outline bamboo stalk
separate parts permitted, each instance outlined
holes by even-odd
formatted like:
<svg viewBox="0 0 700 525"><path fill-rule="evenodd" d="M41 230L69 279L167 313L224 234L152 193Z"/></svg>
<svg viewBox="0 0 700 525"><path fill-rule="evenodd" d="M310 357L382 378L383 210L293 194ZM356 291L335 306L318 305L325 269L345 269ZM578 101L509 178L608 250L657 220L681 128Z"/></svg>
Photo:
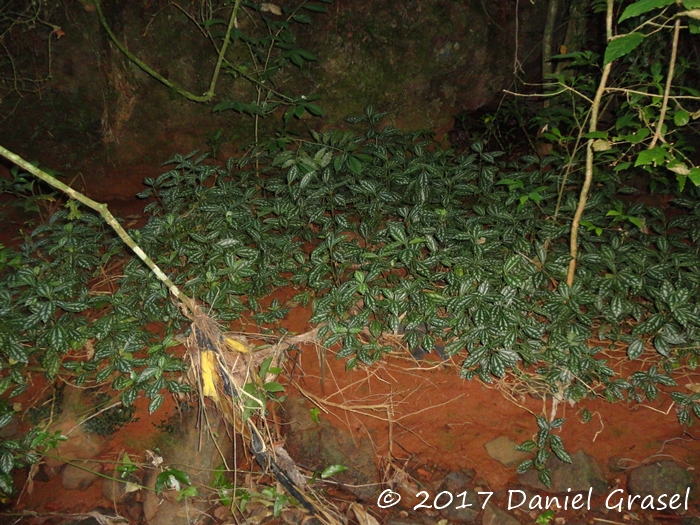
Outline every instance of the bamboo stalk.
<svg viewBox="0 0 700 525"><path fill-rule="evenodd" d="M54 177L34 166L16 154L0 146L0 154L12 162L53 187L59 190L83 204L99 213L118 235L122 241L132 249L136 254L167 287L172 294L185 305L190 312L195 313L196 303L179 289L172 281L137 244L128 234L109 211L106 204L96 202L58 180Z"/></svg>

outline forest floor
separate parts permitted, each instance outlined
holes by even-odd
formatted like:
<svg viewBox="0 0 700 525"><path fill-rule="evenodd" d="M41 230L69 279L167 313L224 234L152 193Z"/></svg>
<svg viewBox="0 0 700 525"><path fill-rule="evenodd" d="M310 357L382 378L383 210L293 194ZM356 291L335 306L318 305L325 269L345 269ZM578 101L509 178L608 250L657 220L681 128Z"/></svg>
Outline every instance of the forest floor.
<svg viewBox="0 0 700 525"><path fill-rule="evenodd" d="M459 377L460 363L457 357L444 362L432 353L418 362L397 339L395 352L377 366L345 371L345 362L311 344L288 358L281 382L285 383L290 402L300 400L319 409L319 417L358 440L370 440L377 469L376 483L386 482L391 469L403 469L423 487L437 487L448 473L462 470L472 472L474 488L503 495L499 501L504 505L504 491L522 487L514 466L505 466L490 456L485 445L502 436L520 444L538 434L534 413L551 417L552 398L539 396L531 387L509 377L487 385L478 380L466 381ZM694 474L697 483L700 468L700 430L680 427L671 400L667 397L655 403L607 403L603 398L587 399L575 405L559 404L556 415L567 419L559 434L569 454L582 450L602 466L609 492L626 485L628 470L660 460L672 460ZM95 482L84 490L65 490L60 477L35 479L31 491L25 489L6 511L36 513L31 523L60 522L66 517L84 514L98 507L114 506L104 498L101 483ZM126 453L140 458L155 447L167 424L180 416L177 404L171 398L151 417L144 400L137 401L134 419L108 438L98 460L117 464ZM106 200L113 215L124 218L132 228L145 223L142 213L145 203L131 196L141 190L143 177L159 175L158 168L143 166L103 175L104 180L119 181L100 191L95 180L86 183L93 198ZM683 515L663 515L612 510L596 513L589 510L557 512L558 523L588 522L627 523L632 521L679 520ZM13 206L13 201L3 196L0 243L9 245L21 243L21 231L33 216ZM386 511L371 502L365 502L367 509L382 520L411 517L416 522L439 522L433 511L413 511L412 505ZM310 308L295 307L279 325L292 333L309 331ZM623 376L628 363L622 350L604 349L612 367ZM37 375L37 387L24 396L22 403L40 402L48 395ZM533 523L543 511L520 509L513 514L522 523ZM282 303L292 298L295 291L280 289L274 294ZM700 515L697 500L684 516ZM259 331L252 323L238 327L247 333ZM594 416L584 424L581 410L586 409ZM687 383L700 383L699 375L685 377ZM144 519L137 514L134 523ZM349 498L336 495L342 502Z"/></svg>

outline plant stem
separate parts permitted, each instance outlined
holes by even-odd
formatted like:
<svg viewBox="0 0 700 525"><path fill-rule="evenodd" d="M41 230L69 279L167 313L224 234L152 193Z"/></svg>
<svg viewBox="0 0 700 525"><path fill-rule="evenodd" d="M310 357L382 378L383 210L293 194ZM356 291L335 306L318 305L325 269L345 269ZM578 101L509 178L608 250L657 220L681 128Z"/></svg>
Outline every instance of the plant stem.
<svg viewBox="0 0 700 525"><path fill-rule="evenodd" d="M168 288L171 293L178 299L194 314L197 305L193 300L183 293L145 253L127 233L108 210L107 205L94 201L39 169L17 155L0 146L0 154L12 162L53 187L61 191L99 213L117 234L124 243L128 245L151 270Z"/></svg>
<svg viewBox="0 0 700 525"><path fill-rule="evenodd" d="M594 139L589 139L587 144L586 157L585 179L580 194L578 204L572 223L570 238L570 259L567 276L567 286L573 286L576 267L576 261L578 250L578 232L580 223L585 207L593 176L594 153L593 146ZM612 67L612 62L608 62L604 67L597 91L591 107L590 114L589 133L597 131L597 126L600 103L603 95L606 89L606 83ZM613 0L607 0L606 32L609 42L612 36L612 28Z"/></svg>
<svg viewBox="0 0 700 525"><path fill-rule="evenodd" d="M661 133L667 109L674 71L677 53L680 27L680 17L675 20L674 35L672 46L672 51L664 96L659 118L654 136L650 144L648 149L654 148L661 135Z"/></svg>
<svg viewBox="0 0 700 525"><path fill-rule="evenodd" d="M230 16L228 27L224 39L212 77L208 91L201 96L195 95L181 88L168 80L151 68L132 53L119 41L109 26L102 10L100 0L95 0L95 5L101 24L110 38L119 49L130 60L151 76L187 99L196 102L207 102L213 99L216 85L227 48L230 41L230 35L239 10L241 0L236 0Z"/></svg>

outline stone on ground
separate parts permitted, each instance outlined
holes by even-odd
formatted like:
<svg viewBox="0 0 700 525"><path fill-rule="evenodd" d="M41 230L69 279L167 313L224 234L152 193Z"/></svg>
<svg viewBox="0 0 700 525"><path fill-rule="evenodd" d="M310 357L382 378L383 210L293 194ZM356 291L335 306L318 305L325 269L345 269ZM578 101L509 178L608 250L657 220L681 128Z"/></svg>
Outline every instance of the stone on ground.
<svg viewBox="0 0 700 525"><path fill-rule="evenodd" d="M67 440L59 443L58 447L52 452L52 457L44 457L47 467L52 468L58 467L71 460L78 459L92 459L99 455L105 447L105 440L96 434L89 434L84 432L84 426L78 424L78 418L76 414L84 412L88 405L82 400L83 390L67 385L64 390L63 397L63 411L52 425L48 428L49 434L59 430L63 436L68 436Z"/></svg>
<svg viewBox="0 0 700 525"><path fill-rule="evenodd" d="M491 503L487 503L485 507L482 519L482 525L521 525L519 521L504 510Z"/></svg>
<svg viewBox="0 0 700 525"><path fill-rule="evenodd" d="M500 436L484 444L489 456L507 467L515 467L529 458L530 454L517 450L518 443L506 436Z"/></svg>
<svg viewBox="0 0 700 525"><path fill-rule="evenodd" d="M446 504L448 496L444 493L440 498L436 497L441 493L444 492L453 496L452 503L448 506L440 511L441 515L451 523L471 523L475 521L480 512L480 503L475 490L470 484L473 479L475 474L473 470L460 471L450 472L439 487L435 496L429 503L433 504L436 507Z"/></svg>
<svg viewBox="0 0 700 525"><path fill-rule="evenodd" d="M185 417L170 445L162 449L163 466L181 470L187 473L194 486L211 486L214 470L223 463L222 454L228 460L233 457L232 443L227 436L225 424L214 410L209 411L208 417L213 433L218 436L218 443L214 443L209 432L205 429L197 428L198 410L190 410ZM144 485L152 490L144 491L143 514L148 525L189 525L204 517L209 505L205 498L184 498L177 502L175 490L158 496L153 489L160 471L154 468L144 481Z"/></svg>
<svg viewBox="0 0 700 525"><path fill-rule="evenodd" d="M674 494L679 494L682 508L688 486L691 488L689 503L697 500L697 491L693 491L693 478L690 472L672 460L664 460L641 466L630 471L627 482L627 489L630 495L651 496L656 500L663 494L667 495L665 499L667 503Z"/></svg>
<svg viewBox="0 0 700 525"><path fill-rule="evenodd" d="M551 471L552 487L547 487L539 480L537 471L532 469L517 477L520 483L531 488L551 493L567 493L570 488L570 493L584 492L592 488L594 494L601 495L608 491L608 486L603 469L594 458L586 454L582 449L571 456L572 463L564 463L552 454L546 465Z"/></svg>

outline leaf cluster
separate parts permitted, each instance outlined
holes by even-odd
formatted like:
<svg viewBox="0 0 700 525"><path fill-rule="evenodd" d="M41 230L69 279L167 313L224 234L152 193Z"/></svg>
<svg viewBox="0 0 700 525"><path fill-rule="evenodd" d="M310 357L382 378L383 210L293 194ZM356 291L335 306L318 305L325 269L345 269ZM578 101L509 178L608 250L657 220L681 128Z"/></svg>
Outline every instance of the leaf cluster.
<svg viewBox="0 0 700 525"><path fill-rule="evenodd" d="M238 53L236 61L224 61L227 73L234 78L242 78L252 85L255 95L248 101L238 98L226 100L215 105L212 111L217 112L230 110L256 117L264 117L280 109L284 109L283 118L286 123L294 117L299 118L306 114L317 116L324 114L322 108L313 102L321 97L314 95L290 95L284 87L284 82L280 74L290 66L301 69L318 59L315 54L300 46L297 40L295 30L300 25L312 25L312 15L326 13L331 0L322 0L318 3L302 2L294 6L279 6L275 4L243 1L242 5L250 21L259 19L259 23L242 24L231 31L231 42L246 51ZM214 41L224 40L225 32L216 28L226 28L226 21L212 17L204 23Z"/></svg>
<svg viewBox="0 0 700 525"><path fill-rule="evenodd" d="M349 120L355 129L312 132L309 140L279 136L222 165L195 154L173 156L164 174L145 181L149 224L130 234L185 293L209 305L223 322L250 316L259 325L272 325L285 316L291 305L267 299L276 288L292 285L299 290L295 301L313 304L312 323L320 325L319 335L353 366L372 365L393 349L383 335L402 331L410 348L444 346L444 354L459 361L463 378L493 382L511 372L537 374L561 400L577 401L591 394L609 399L653 399L676 384L673 378L681 367L696 368L700 354L700 309L698 305L700 200L694 188L673 203L682 212L670 220L661 210L631 203L613 177L601 176L584 213L578 276L572 287L566 285L570 223L577 200L574 192L557 193L567 171L562 159L527 156L506 162L502 153L485 151L480 141L462 153L442 149L428 131L405 133L391 126L379 128L384 115L368 107L364 115ZM26 390L28 367L38 367L51 379L64 376L79 384L114 388L127 408L142 393L149 397L151 412L161 404L165 392L180 393L188 388L178 380L186 365L168 351L184 318L167 296L167 289L136 259L130 259L98 218L72 208L60 211L31 235L19 250L0 250L0 327L1 391L12 396ZM626 348L628 360L645 360L631 377L622 377L613 369L608 349ZM700 411L698 396L675 391L681 423ZM250 396L264 402L280 385L251 385ZM536 443L539 450L564 451L551 433ZM159 322L166 336L157 337L144 327ZM103 281L116 266L122 275L115 281Z"/></svg>

